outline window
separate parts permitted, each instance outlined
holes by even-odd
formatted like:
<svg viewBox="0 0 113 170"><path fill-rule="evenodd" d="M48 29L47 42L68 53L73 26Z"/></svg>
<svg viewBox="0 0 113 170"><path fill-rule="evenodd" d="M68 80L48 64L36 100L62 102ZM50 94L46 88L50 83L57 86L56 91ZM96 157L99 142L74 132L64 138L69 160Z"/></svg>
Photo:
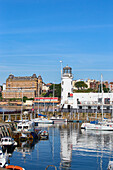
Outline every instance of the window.
<svg viewBox="0 0 113 170"><path fill-rule="evenodd" d="M105 98L104 101L105 104L110 104L110 98Z"/></svg>
<svg viewBox="0 0 113 170"><path fill-rule="evenodd" d="M18 129L22 129L22 126L18 126Z"/></svg>
<svg viewBox="0 0 113 170"><path fill-rule="evenodd" d="M28 129L28 126L24 126L24 129Z"/></svg>
<svg viewBox="0 0 113 170"><path fill-rule="evenodd" d="M98 98L98 103L102 103L102 98Z"/></svg>
<svg viewBox="0 0 113 170"><path fill-rule="evenodd" d="M64 81L62 81L62 86L64 83Z"/></svg>

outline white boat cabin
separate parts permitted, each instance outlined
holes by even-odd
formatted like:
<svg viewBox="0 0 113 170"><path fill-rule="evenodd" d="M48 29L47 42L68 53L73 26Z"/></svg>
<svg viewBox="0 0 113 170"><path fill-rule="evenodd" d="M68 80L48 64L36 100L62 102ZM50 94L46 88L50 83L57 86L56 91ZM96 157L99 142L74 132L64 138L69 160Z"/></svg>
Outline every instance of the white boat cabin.
<svg viewBox="0 0 113 170"><path fill-rule="evenodd" d="M19 132L24 131L25 132L30 131L30 132L34 131L34 122L30 121L26 121L24 122L25 121L18 123L17 126L17 131L21 131Z"/></svg>
<svg viewBox="0 0 113 170"><path fill-rule="evenodd" d="M14 140L13 138L9 137L4 137L2 138L1 139L1 145L4 146L16 145L17 144Z"/></svg>

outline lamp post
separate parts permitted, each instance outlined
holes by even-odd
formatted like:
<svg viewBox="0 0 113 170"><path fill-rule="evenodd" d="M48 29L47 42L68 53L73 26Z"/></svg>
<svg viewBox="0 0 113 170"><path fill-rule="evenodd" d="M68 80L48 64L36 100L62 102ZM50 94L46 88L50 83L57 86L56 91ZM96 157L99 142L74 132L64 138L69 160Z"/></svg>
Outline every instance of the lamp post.
<svg viewBox="0 0 113 170"><path fill-rule="evenodd" d="M62 78L62 61L60 61L61 65L61 80Z"/></svg>

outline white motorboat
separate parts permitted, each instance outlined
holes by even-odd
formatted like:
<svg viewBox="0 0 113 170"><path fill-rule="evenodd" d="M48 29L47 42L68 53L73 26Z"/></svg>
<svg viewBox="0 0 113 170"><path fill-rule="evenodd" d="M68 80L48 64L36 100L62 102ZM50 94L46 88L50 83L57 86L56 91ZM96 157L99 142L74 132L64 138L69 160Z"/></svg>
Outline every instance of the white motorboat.
<svg viewBox="0 0 113 170"><path fill-rule="evenodd" d="M87 130L93 130L106 131L113 131L113 124L86 124L88 125L84 128Z"/></svg>
<svg viewBox="0 0 113 170"><path fill-rule="evenodd" d="M6 153L4 155L3 153L0 149L0 167L5 167L6 164L7 166L8 158L8 157Z"/></svg>
<svg viewBox="0 0 113 170"><path fill-rule="evenodd" d="M102 123L102 121L98 123L97 122L95 123L84 123L81 125L81 129L91 130L95 130L106 131L113 131L113 123L111 122L106 122L108 121L104 122L104 120Z"/></svg>
<svg viewBox="0 0 113 170"><path fill-rule="evenodd" d="M7 146L5 147L10 146L16 146L17 145L17 141L16 143L13 138L9 137L5 137L1 138L1 140L0 145L3 146Z"/></svg>
<svg viewBox="0 0 113 170"><path fill-rule="evenodd" d="M49 119L55 122L53 123L62 123L67 122L67 119L65 119L61 117L57 116L59 117L52 117Z"/></svg>
<svg viewBox="0 0 113 170"><path fill-rule="evenodd" d="M17 131L20 132L34 132L34 122L32 121L23 121L17 124Z"/></svg>
<svg viewBox="0 0 113 170"><path fill-rule="evenodd" d="M86 126L90 125L90 123L82 123L81 128L82 129L86 129Z"/></svg>
<svg viewBox="0 0 113 170"><path fill-rule="evenodd" d="M53 120L49 120L46 118L36 118L33 120L35 124L35 126L38 126L38 124L54 124L54 121Z"/></svg>

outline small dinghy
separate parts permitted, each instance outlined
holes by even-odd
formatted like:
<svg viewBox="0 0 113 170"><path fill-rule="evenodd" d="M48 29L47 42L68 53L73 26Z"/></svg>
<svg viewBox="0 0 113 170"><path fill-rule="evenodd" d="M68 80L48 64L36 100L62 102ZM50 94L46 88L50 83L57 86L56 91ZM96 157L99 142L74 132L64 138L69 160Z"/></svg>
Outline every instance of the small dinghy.
<svg viewBox="0 0 113 170"><path fill-rule="evenodd" d="M49 138L49 134L48 131L44 130L45 131L41 131L40 135L40 139L48 139Z"/></svg>
<svg viewBox="0 0 113 170"><path fill-rule="evenodd" d="M15 170L25 170L25 169L19 166L11 165L9 165L5 167L6 169Z"/></svg>

